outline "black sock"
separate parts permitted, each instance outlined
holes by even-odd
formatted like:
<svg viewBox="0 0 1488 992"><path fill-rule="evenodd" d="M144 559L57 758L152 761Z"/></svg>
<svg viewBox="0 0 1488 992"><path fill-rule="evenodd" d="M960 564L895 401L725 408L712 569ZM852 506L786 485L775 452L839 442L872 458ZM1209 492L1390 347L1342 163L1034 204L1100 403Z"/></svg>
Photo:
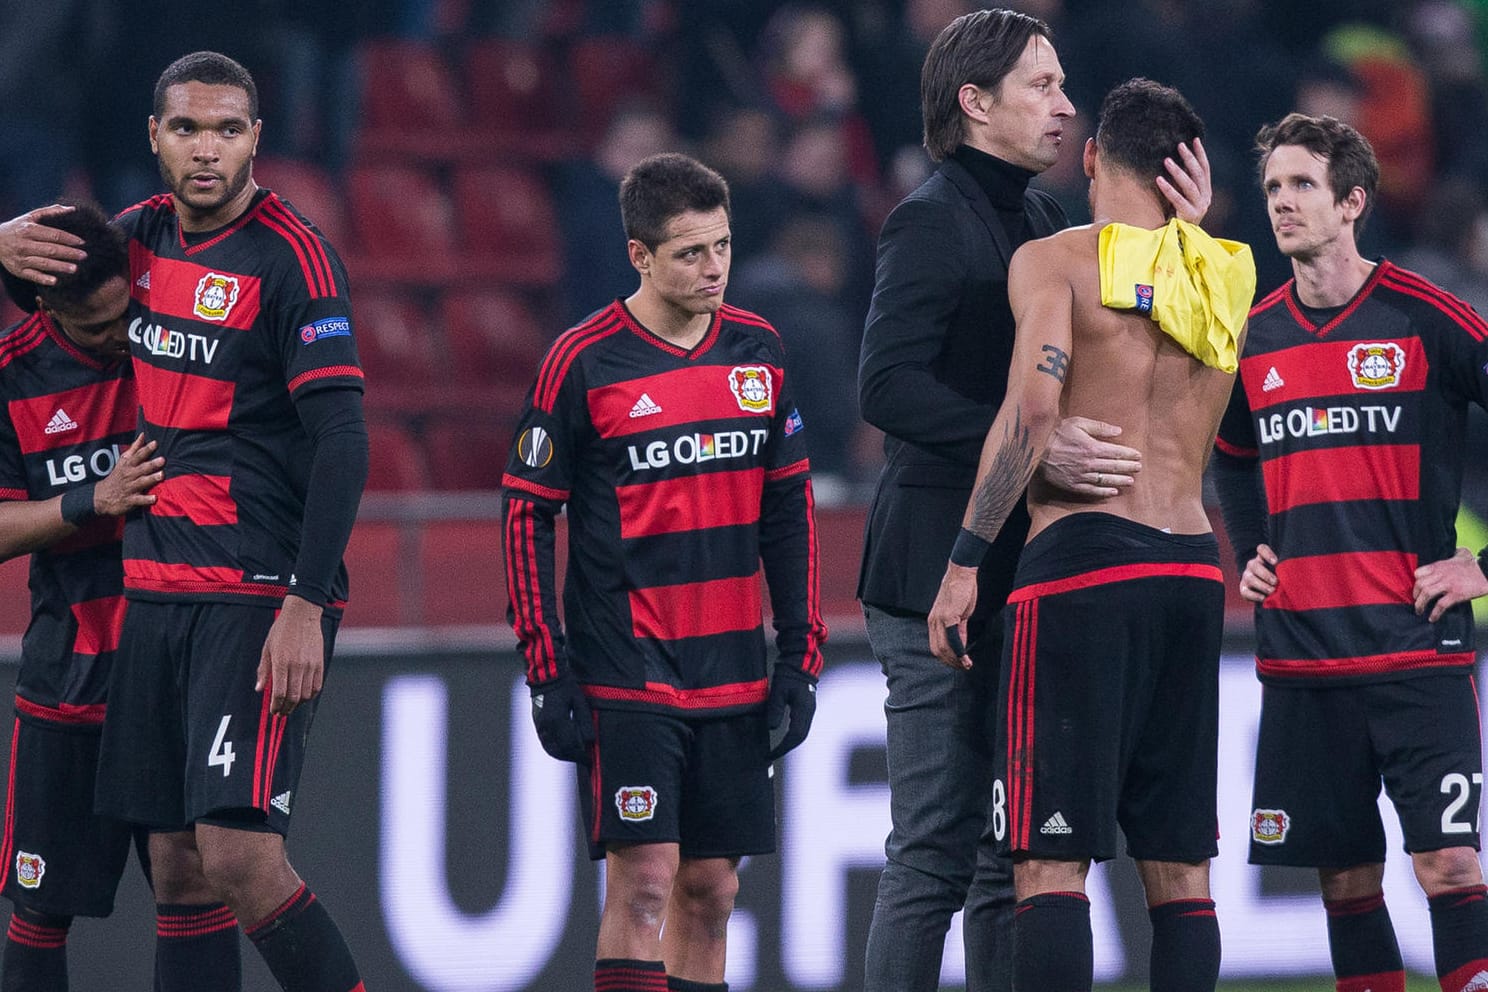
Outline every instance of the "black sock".
<svg viewBox="0 0 1488 992"><path fill-rule="evenodd" d="M1089 900L1082 894L1074 892L1052 892L1033 896L1018 902L1015 909L1014 928L1013 976L1015 989L1043 992L1090 992L1093 984L1093 941L1091 929Z"/></svg>
<svg viewBox="0 0 1488 992"><path fill-rule="evenodd" d="M1218 977L1220 962L1220 934L1213 900L1207 899L1179 899L1148 908L1153 929L1150 964L1150 992L1214 992Z"/></svg>
<svg viewBox="0 0 1488 992"><path fill-rule="evenodd" d="M303 883L293 896L267 917L245 931L285 992L365 992L356 966L340 932L328 913Z"/></svg>
<svg viewBox="0 0 1488 992"><path fill-rule="evenodd" d="M22 907L16 907L12 912L0 969L0 992L68 992L66 942L72 918L39 913Z"/></svg>
<svg viewBox="0 0 1488 992"><path fill-rule="evenodd" d="M182 904L157 905L156 981L157 992L239 992L241 985L241 963L238 922L231 911L224 903L198 905Z"/></svg>
<svg viewBox="0 0 1488 992"><path fill-rule="evenodd" d="M596 961L594 969L594 992L668 992L668 980L663 962L628 959L601 959Z"/></svg>
<svg viewBox="0 0 1488 992"><path fill-rule="evenodd" d="M1428 900L1433 934L1436 970L1441 988L1446 992L1460 992L1465 988L1482 988L1481 982L1488 982L1488 896L1488 888L1480 884L1438 894Z"/></svg>
<svg viewBox="0 0 1488 992"><path fill-rule="evenodd" d="M667 975L667 992L728 992L727 982L715 983L702 983Z"/></svg>
<svg viewBox="0 0 1488 992"><path fill-rule="evenodd" d="M1346 900L1324 900L1331 957L1336 979L1336 992L1405 992L1405 971L1383 893Z"/></svg>

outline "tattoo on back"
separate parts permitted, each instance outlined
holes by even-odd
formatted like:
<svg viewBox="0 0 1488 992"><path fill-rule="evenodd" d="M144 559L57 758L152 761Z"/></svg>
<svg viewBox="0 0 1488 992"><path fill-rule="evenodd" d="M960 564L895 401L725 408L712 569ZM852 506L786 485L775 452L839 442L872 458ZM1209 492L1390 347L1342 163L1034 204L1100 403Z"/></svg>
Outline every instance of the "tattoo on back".
<svg viewBox="0 0 1488 992"><path fill-rule="evenodd" d="M993 457L989 472L974 494L973 510L969 530L985 540L991 541L995 538L1023 493L1033 472L1035 457L1029 431L1021 422L1021 412L1015 411L1013 421L1009 425Z"/></svg>
<svg viewBox="0 0 1488 992"><path fill-rule="evenodd" d="M1064 382L1067 374L1068 358L1068 353L1054 345L1046 344L1042 346L1042 351L1046 353L1046 364L1042 364L1036 367L1036 370L1050 375L1060 382Z"/></svg>

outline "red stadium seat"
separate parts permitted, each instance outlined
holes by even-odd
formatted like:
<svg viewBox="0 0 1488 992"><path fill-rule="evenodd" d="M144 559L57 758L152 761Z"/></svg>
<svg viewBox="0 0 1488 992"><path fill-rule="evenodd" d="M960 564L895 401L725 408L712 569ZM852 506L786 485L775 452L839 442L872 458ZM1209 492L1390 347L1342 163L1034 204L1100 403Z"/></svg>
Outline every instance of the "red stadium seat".
<svg viewBox="0 0 1488 992"><path fill-rule="evenodd" d="M569 114L564 98L570 95L552 54L535 45L501 38L486 38L473 41L465 54L464 77L475 125L502 154L524 159L556 161L577 151L576 138L561 123Z"/></svg>
<svg viewBox="0 0 1488 992"><path fill-rule="evenodd" d="M327 172L314 164L293 159L260 155L254 161L254 177L257 184L271 189L294 206L326 236L339 253L349 247L344 197Z"/></svg>
<svg viewBox="0 0 1488 992"><path fill-rule="evenodd" d="M541 287L554 285L561 269L557 222L549 190L537 173L510 167L458 168L454 175L454 200L459 220L461 256L472 267L473 273L514 285Z"/></svg>
<svg viewBox="0 0 1488 992"><path fill-rule="evenodd" d="M522 299L512 292L489 289L474 289L444 293L440 307L453 369L457 378L494 385L521 396L532 379L553 336L540 324Z"/></svg>
<svg viewBox="0 0 1488 992"><path fill-rule="evenodd" d="M368 423L369 447L369 474L366 488L370 491L409 491L429 488L429 478L421 448L407 430L397 424L373 418Z"/></svg>
<svg viewBox="0 0 1488 992"><path fill-rule="evenodd" d="M424 447L428 457L433 487L443 490L494 490L500 487L514 424L449 417L426 422L423 434Z"/></svg>
<svg viewBox="0 0 1488 992"><path fill-rule="evenodd" d="M455 270L455 241L451 202L434 175L427 170L403 165L368 165L351 168L347 182L348 202L355 249L347 263L354 281L361 284L390 282L420 285L439 285L447 281Z"/></svg>
<svg viewBox="0 0 1488 992"><path fill-rule="evenodd" d="M367 403L371 407L416 412L422 405L420 397L432 391L447 365L434 320L409 298L387 293L370 293L353 297L353 314L360 358L366 378Z"/></svg>
<svg viewBox="0 0 1488 992"><path fill-rule="evenodd" d="M365 155L423 158L440 158L446 153L440 144L459 132L466 119L452 70L438 49L429 43L396 39L372 39L361 48L363 70L361 126L356 143L359 152Z"/></svg>
<svg viewBox="0 0 1488 992"><path fill-rule="evenodd" d="M568 67L576 92L577 124L586 146L591 147L601 138L620 103L634 99L646 99L652 102L663 102L667 90L660 76L660 66L653 54L638 42L623 36L590 36L577 40L569 52Z"/></svg>

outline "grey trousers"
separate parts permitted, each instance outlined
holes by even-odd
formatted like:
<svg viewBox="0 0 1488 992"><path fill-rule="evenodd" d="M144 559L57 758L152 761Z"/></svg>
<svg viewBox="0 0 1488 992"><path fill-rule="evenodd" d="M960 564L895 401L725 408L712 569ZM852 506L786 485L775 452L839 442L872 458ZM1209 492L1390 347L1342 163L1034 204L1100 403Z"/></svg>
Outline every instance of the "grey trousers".
<svg viewBox="0 0 1488 992"><path fill-rule="evenodd" d="M892 824L867 943L865 992L932 992L937 989L945 938L953 914L964 907L963 928L968 992L1008 992L1011 988L1013 897L1011 862L997 856L991 831L992 733L1000 657L978 656L970 673L947 669L930 653L925 616L895 614L864 605L868 638L887 680L887 754Z"/></svg>

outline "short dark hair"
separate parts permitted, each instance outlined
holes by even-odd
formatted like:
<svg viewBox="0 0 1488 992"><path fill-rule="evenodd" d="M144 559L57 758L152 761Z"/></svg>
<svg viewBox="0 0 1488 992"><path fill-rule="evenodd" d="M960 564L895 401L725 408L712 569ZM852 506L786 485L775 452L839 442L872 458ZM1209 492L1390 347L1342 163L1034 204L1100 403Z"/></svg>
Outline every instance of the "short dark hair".
<svg viewBox="0 0 1488 992"><path fill-rule="evenodd" d="M1104 162L1155 183L1156 177L1166 174L1164 159L1177 156L1178 146L1204 136L1205 124L1180 91L1139 76L1118 85L1107 94L1101 105L1095 138L1098 151ZM1173 208L1163 199L1165 212L1171 214Z"/></svg>
<svg viewBox="0 0 1488 992"><path fill-rule="evenodd" d="M122 230L112 224L103 209L93 201L79 198L60 198L56 202L74 207L71 211L47 219L46 224L81 238L86 256L71 274L58 274L53 286L37 285L36 293L48 308L66 310L84 303L88 297L113 278L127 278L129 273L128 240Z"/></svg>
<svg viewBox="0 0 1488 992"><path fill-rule="evenodd" d="M1038 35L1052 43L1052 30L1045 22L1024 13L1005 9L988 9L958 16L939 33L926 55L921 71L921 97L924 145L933 161L942 161L965 141L965 123L958 96L961 87L969 83L996 93L1001 82L1018 62L1030 38Z"/></svg>
<svg viewBox="0 0 1488 992"><path fill-rule="evenodd" d="M688 156L677 153L662 153L642 160L627 172L620 185L619 198L623 224L627 238L639 241L653 252L666 238L666 229L671 220L688 211L709 212L721 206L730 215L728 183L719 173Z"/></svg>
<svg viewBox="0 0 1488 992"><path fill-rule="evenodd" d="M158 78L154 91L152 113L158 120L163 116L166 90L171 86L191 82L199 82L210 85L229 85L242 89L248 97L250 122L258 120L259 102L257 89L251 73L242 65L228 56L212 51L199 51L181 57L169 65Z"/></svg>
<svg viewBox="0 0 1488 992"><path fill-rule="evenodd" d="M1264 125L1257 134L1258 176L1263 184L1268 161L1275 148L1284 145L1297 145L1326 160L1328 181L1336 203L1341 202L1356 186L1365 192L1365 204L1354 224L1355 240L1360 236L1374 204L1379 182L1379 163L1368 140L1355 128L1331 116L1313 116L1292 112L1277 123Z"/></svg>

